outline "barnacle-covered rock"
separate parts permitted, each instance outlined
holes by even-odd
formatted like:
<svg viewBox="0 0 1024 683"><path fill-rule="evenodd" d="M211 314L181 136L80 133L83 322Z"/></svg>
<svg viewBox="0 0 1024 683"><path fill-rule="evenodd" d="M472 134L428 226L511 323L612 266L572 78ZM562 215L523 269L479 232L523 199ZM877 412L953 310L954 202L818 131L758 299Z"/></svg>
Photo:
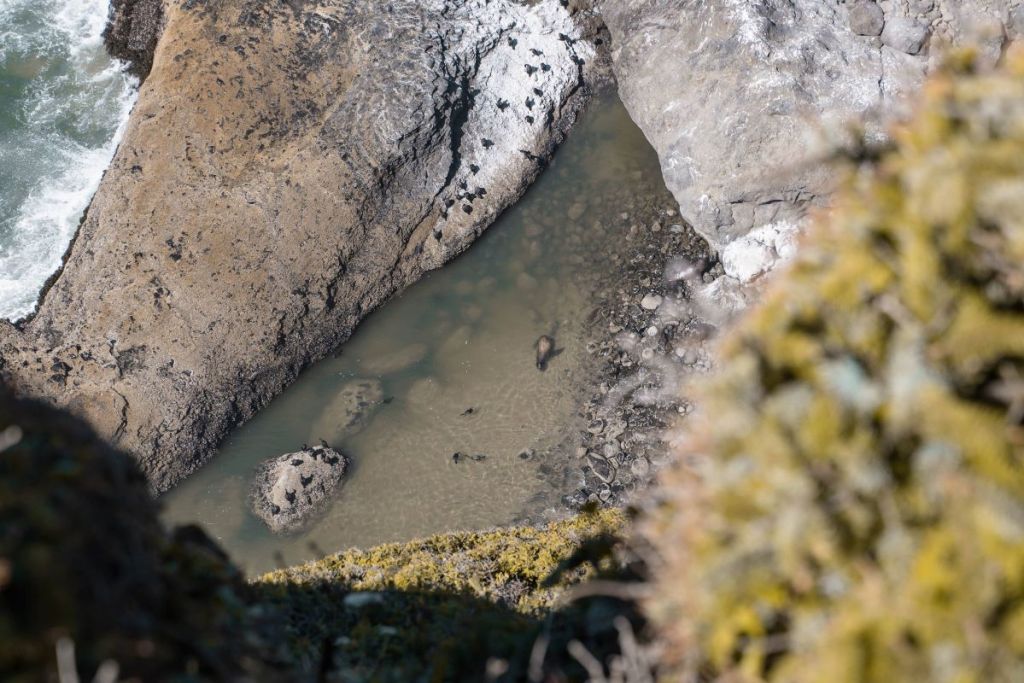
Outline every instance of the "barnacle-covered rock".
<svg viewBox="0 0 1024 683"><path fill-rule="evenodd" d="M735 676L729 680L840 683L858 681L1024 681L1024 52L1009 53L1001 71L978 73L966 56L928 84L919 113L895 133L893 149L866 152L828 215L819 216L795 263L770 289L763 302L723 343L719 374L702 399L703 420L662 485L666 503L646 520L646 534L661 552L654 597L648 605L680 667Z"/></svg>

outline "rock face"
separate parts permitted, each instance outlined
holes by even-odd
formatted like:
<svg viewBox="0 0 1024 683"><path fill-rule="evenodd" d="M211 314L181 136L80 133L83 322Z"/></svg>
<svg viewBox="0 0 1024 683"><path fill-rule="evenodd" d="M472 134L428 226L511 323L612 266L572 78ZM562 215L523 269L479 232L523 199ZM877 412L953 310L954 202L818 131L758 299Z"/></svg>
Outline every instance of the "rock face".
<svg viewBox="0 0 1024 683"><path fill-rule="evenodd" d="M148 75L152 67L154 52L163 27L163 11L162 0L113 0L112 4L111 19L104 33L104 38L108 51L112 56L130 62L132 72L143 79Z"/></svg>
<svg viewBox="0 0 1024 683"><path fill-rule="evenodd" d="M297 452L281 455L266 462L259 468L254 479L250 495L250 502L253 512L265 522L270 530L276 533L297 532L322 512L341 483L348 463L344 455L333 449L320 445Z"/></svg>
<svg viewBox="0 0 1024 683"><path fill-rule="evenodd" d="M200 466L231 427L249 418L308 365L337 348L364 315L397 291L465 249L499 213L522 194L568 129L601 68L592 42L581 27L587 11L575 17L557 0L395 0L385 5L349 0L267 3L260 1L166 0L160 12L163 30L126 133L65 261L32 318L17 325L0 324L0 373L21 394L44 397L89 419L105 437L135 454L155 490L164 490ZM132 12L133 31L148 0L119 3L114 9ZM112 33L118 35L127 18L114 16Z"/></svg>
<svg viewBox="0 0 1024 683"><path fill-rule="evenodd" d="M808 206L824 202L833 187L832 173L819 162L821 133L847 121L860 121L876 112L895 113L907 94L914 92L937 57L937 44L980 41L984 59L996 59L1005 41L1022 30L1014 23L1021 12L1021 0L932 1L860 0L604 0L602 11L613 39L614 69L624 103L658 152L667 184L679 202L683 216L720 251L736 240L744 241L725 264L727 274L738 280L750 279L770 269L788 248Z"/></svg>

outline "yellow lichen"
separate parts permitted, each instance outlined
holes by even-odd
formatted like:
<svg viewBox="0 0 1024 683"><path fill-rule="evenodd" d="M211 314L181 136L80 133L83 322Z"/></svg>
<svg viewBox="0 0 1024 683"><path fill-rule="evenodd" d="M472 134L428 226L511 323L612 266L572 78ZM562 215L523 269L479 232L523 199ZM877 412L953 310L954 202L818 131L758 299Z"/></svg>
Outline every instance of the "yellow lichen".
<svg viewBox="0 0 1024 683"><path fill-rule="evenodd" d="M895 132L895 147L852 171L832 210L816 218L797 260L721 345L720 370L702 397L702 424L693 431L679 464L662 481L666 503L648 516L643 528L662 558L649 609L682 673L735 676L733 680L823 683L934 681L963 683L1024 680L1024 379L1024 53L1017 51L996 73L975 73L964 59L928 84L920 113Z"/></svg>

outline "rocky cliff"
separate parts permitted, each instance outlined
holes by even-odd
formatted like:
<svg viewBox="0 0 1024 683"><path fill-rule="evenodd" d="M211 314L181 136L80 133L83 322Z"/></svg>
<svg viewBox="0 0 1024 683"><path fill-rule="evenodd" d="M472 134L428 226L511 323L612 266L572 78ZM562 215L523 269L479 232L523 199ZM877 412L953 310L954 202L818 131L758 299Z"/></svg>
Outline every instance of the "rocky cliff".
<svg viewBox="0 0 1024 683"><path fill-rule="evenodd" d="M118 446L135 453L155 490L164 490L202 464L230 428L251 416L305 367L337 348L364 315L397 291L465 249L497 215L523 192L570 126L600 68L594 44L580 24L590 15L553 0L397 0L383 5L347 0L275 3L168 0L161 6L141 0L117 3L107 39L138 52L137 71L148 74L126 132L65 261L30 320L0 325L0 372L20 393L48 399L85 417ZM148 66L152 27L161 32Z"/></svg>
<svg viewBox="0 0 1024 683"><path fill-rule="evenodd" d="M823 147L837 142L831 134L846 124L900 111L908 94L914 93L946 44L977 43L985 61L996 61L1008 41L1024 30L1024 5L1018 0L878 0L603 0L602 11L613 39L614 68L623 102L658 152L667 184L681 205L682 215L720 251L725 272L739 281L750 281L792 251L793 236L808 207L825 202L833 186L834 174L820 160Z"/></svg>

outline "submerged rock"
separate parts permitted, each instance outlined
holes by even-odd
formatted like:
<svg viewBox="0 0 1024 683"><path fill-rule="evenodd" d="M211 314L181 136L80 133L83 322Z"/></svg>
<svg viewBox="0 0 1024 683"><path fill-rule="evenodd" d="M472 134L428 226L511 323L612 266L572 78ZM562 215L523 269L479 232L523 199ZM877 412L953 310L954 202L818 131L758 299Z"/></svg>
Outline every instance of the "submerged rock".
<svg viewBox="0 0 1024 683"><path fill-rule="evenodd" d="M300 530L323 511L342 482L348 463L344 455L330 447L317 446L272 458L260 466L254 478L250 495L250 503L253 511L274 533L288 533Z"/></svg>
<svg viewBox="0 0 1024 683"><path fill-rule="evenodd" d="M309 365L338 348L362 317L421 275L462 251L527 188L570 126L601 71L593 40L559 0L394 0L386 6L352 0L202 2L168 0L160 3L162 32L152 54L152 65L119 147L59 274L53 278L34 317L17 325L0 324L0 373L20 394L44 397L89 419L102 435L135 455L155 490L163 491L200 466L230 429L253 415ZM148 0L115 2L111 37L130 19L129 37Z"/></svg>
<svg viewBox="0 0 1024 683"><path fill-rule="evenodd" d="M314 426L311 435L311 441L319 441L320 439L335 440L354 434L364 427L374 409L384 402L383 384L377 379L357 379L345 384L328 404Z"/></svg>

